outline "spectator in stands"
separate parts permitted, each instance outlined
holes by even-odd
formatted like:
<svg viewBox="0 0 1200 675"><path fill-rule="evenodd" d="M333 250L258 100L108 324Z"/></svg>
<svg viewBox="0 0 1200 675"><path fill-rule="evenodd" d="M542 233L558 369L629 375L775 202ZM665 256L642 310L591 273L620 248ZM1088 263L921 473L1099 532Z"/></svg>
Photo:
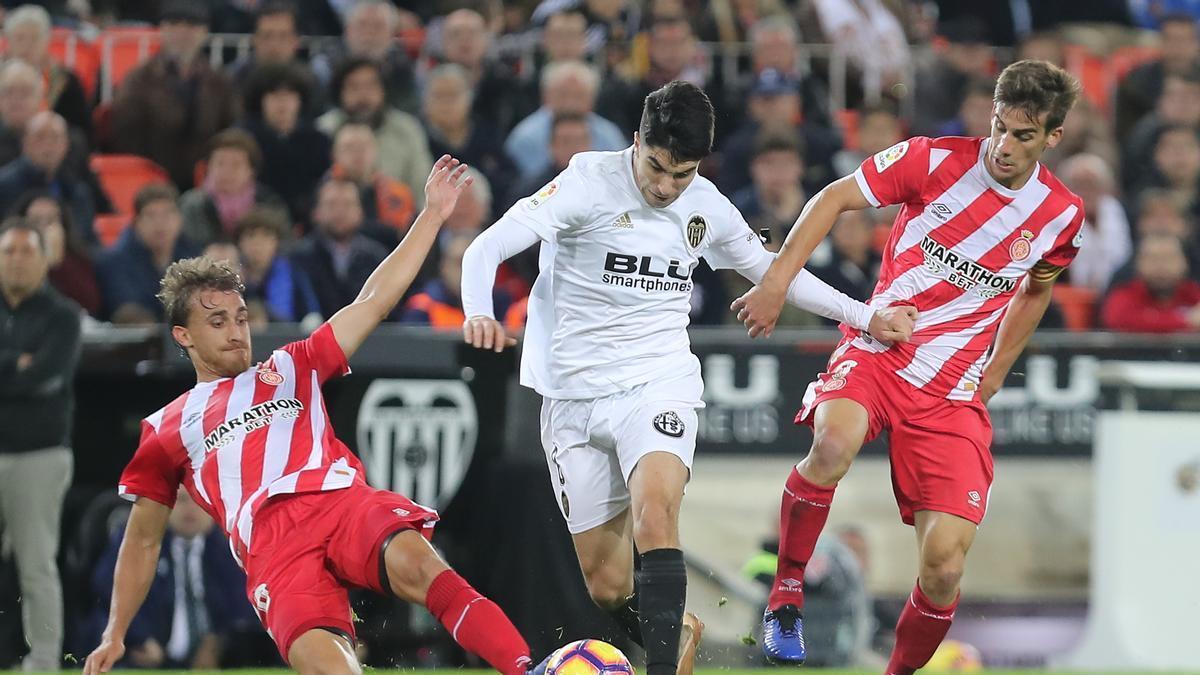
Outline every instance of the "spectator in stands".
<svg viewBox="0 0 1200 675"><path fill-rule="evenodd" d="M286 215L287 207L283 200L269 188L255 180L262 161L262 156L254 137L244 130L235 128L222 131L212 138L207 159L203 183L182 195L178 204L183 218L183 231L193 244L204 246L213 241L232 241L239 220L254 207L274 209Z"/></svg>
<svg viewBox="0 0 1200 675"><path fill-rule="evenodd" d="M813 255L812 273L838 290L856 299L865 300L870 297L878 276L879 259L873 250L872 241L874 225L871 219L872 214L864 210L842 212L832 228L826 255ZM825 323L834 326L837 322L824 319Z"/></svg>
<svg viewBox="0 0 1200 675"><path fill-rule="evenodd" d="M1023 60L1030 59L1046 61L1063 68L1067 68L1064 46L1064 40L1053 31L1039 31L1026 35L1018 45L1016 60Z"/></svg>
<svg viewBox="0 0 1200 675"><path fill-rule="evenodd" d="M1131 229L1123 206L1115 195L1116 185L1112 170L1102 157L1089 154L1078 154L1066 160L1058 174L1064 184L1083 200L1085 215L1082 233L1082 241L1075 259L1067 271L1065 280L1071 284L1102 292L1107 288L1114 273L1126 263L1132 252Z"/></svg>
<svg viewBox="0 0 1200 675"><path fill-rule="evenodd" d="M944 22L940 27L941 36L947 41L945 48L930 61L918 65L915 78L913 131L917 134L935 135L942 124L954 118L958 113L970 82L975 78L992 78L992 52L986 40L986 27L977 17L963 16L951 21Z"/></svg>
<svg viewBox="0 0 1200 675"><path fill-rule="evenodd" d="M245 593L246 577L229 554L229 543L201 507L181 488L169 516L159 555L158 569L140 609L131 622L125 638L127 650L121 666L151 669L190 669L215 671L221 667L221 658L230 634L261 630ZM102 627L109 612L113 580L124 531L123 527L115 532L92 574L91 586L95 602L91 626ZM93 637L93 645L101 640L98 629Z"/></svg>
<svg viewBox="0 0 1200 675"><path fill-rule="evenodd" d="M1193 218L1200 216L1200 134L1200 128L1182 125L1164 127L1158 136L1154 149L1153 170L1146 185L1165 189L1171 192L1177 203L1183 205L1187 213Z"/></svg>
<svg viewBox="0 0 1200 675"><path fill-rule="evenodd" d="M262 183L279 195L287 205L293 222L304 221L310 213L316 186L331 164L331 143L328 136L316 129L308 115L311 91L304 73L291 64L267 64L258 69L251 79L245 102L247 115L241 124L254 138L263 156L259 177Z"/></svg>
<svg viewBox="0 0 1200 675"><path fill-rule="evenodd" d="M359 189L360 200L364 213L365 222L382 226L391 230L380 242L392 246L406 233L416 215L415 199L408 186L396 179L381 172L378 167L379 149L374 131L366 124L351 122L340 127L335 138L333 153L333 164L329 172L330 177L353 182Z"/></svg>
<svg viewBox="0 0 1200 675"><path fill-rule="evenodd" d="M254 209L239 221L236 244L240 255L242 279L246 288L244 294L251 316L260 316L271 322L320 322L320 306L313 284L302 269L281 253L281 245L286 235L286 223L277 212L261 209Z"/></svg>
<svg viewBox="0 0 1200 675"><path fill-rule="evenodd" d="M189 0L166 0L160 24L162 37L160 52L128 74L116 93L111 110L111 144L114 151L144 156L164 167L177 187L183 191L193 186L195 165L204 155L209 140L215 133L232 125L238 116L239 100L232 83L224 73L212 69L202 51L208 32L209 17L206 4Z"/></svg>
<svg viewBox="0 0 1200 675"><path fill-rule="evenodd" d="M471 233L454 233L442 244L437 277L428 281L417 294L413 295L405 304L400 318L401 322L409 324L428 325L437 330L460 331L465 321L461 298L462 257L475 235ZM513 299L498 285L493 296L494 307L497 316L505 316Z"/></svg>
<svg viewBox="0 0 1200 675"><path fill-rule="evenodd" d="M631 143L632 129L629 137L610 121L593 112L600 78L590 67L580 61L556 63L544 69L542 76L542 106L515 126L504 143L505 150L523 178L542 174L551 164L549 144L554 115L572 113L587 116L593 150L616 151L626 147Z"/></svg>
<svg viewBox="0 0 1200 675"><path fill-rule="evenodd" d="M509 194L505 207L510 206L520 199L532 195L555 178L561 172L565 170L571 158L576 154L587 151L593 146L586 116L572 113L564 113L554 116L551 129L550 152L552 164L542 173L521 181Z"/></svg>
<svg viewBox="0 0 1200 675"><path fill-rule="evenodd" d="M751 42L750 36L754 27L760 20L770 17L788 17L788 7L780 0L713 0L705 4L705 15L699 24L698 35L702 41L723 43L729 45Z"/></svg>
<svg viewBox="0 0 1200 675"><path fill-rule="evenodd" d="M0 168L0 211L6 212L12 209L23 194L31 190L44 189L60 196L71 213L71 218L76 226L76 234L92 245L98 241L91 225L97 210L92 191L88 184L71 173L64 165L69 147L68 127L63 118L55 112L46 111L35 114L24 127L21 156Z"/></svg>
<svg viewBox="0 0 1200 675"><path fill-rule="evenodd" d="M765 230L769 250L778 251L808 199L802 184L804 173L804 150L798 137L792 133L764 128L756 138L750 161L751 184L730 197L731 201L754 230L761 234Z"/></svg>
<svg viewBox="0 0 1200 675"><path fill-rule="evenodd" d="M754 147L755 140L762 129L794 134L799 138L804 149L806 164L804 187L809 194L814 194L835 178L832 166L833 157L841 147L841 138L836 130L821 125L805 116L798 81L780 71L769 69L759 73L755 86L750 92L749 105L750 120L728 139L722 149L722 164L717 183L724 193L732 194L751 184L752 180L749 171L749 159Z"/></svg>
<svg viewBox="0 0 1200 675"><path fill-rule="evenodd" d="M757 84L761 73L772 69L796 82L805 119L812 124L832 127L832 118L828 106L828 91L820 80L800 68L798 32L794 21L786 15L772 15L755 22L750 32L751 46L751 67L732 83L720 83L719 89L726 93L724 113L717 118L717 137L723 139L746 122L746 102ZM721 73L717 71L713 77L719 77Z"/></svg>
<svg viewBox="0 0 1200 675"><path fill-rule="evenodd" d="M649 62L647 72L635 81L628 81L618 76L610 76L602 86L597 105L598 113L613 122L621 129L636 129L639 125L646 95L674 80L685 80L703 88L706 83L706 74L696 63L698 49L689 21L681 15L655 19L649 28L647 49Z"/></svg>
<svg viewBox="0 0 1200 675"><path fill-rule="evenodd" d="M534 55L532 68L523 71L519 86L520 94L514 99L515 111L515 119L521 119L536 110L540 102L540 78L545 67L554 63L569 61L585 61L587 57L586 32L588 20L584 13L576 9L559 11L548 16L538 38L538 48Z"/></svg>
<svg viewBox="0 0 1200 675"><path fill-rule="evenodd" d="M123 232L115 244L97 259L97 270L104 302L104 316L114 323L142 325L157 323L162 320L162 306L156 297L161 279L168 265L177 260L198 255L198 249L181 235L182 219L177 203L178 194L173 187L165 184L151 184L141 189L135 199L133 224Z"/></svg>
<svg viewBox="0 0 1200 675"><path fill-rule="evenodd" d="M1148 235L1163 234L1172 236L1180 240L1183 245L1189 268L1193 274L1200 270L1200 245L1193 221L1187 214L1186 204L1181 204L1176 196L1168 190L1157 188L1151 188L1142 192L1135 203L1136 209L1135 239L1139 240ZM1112 283L1127 281L1135 275L1134 266L1132 260L1114 274Z"/></svg>
<svg viewBox="0 0 1200 675"><path fill-rule="evenodd" d="M637 34L641 21L641 3L624 0L541 0L530 17L529 24L534 27L544 26L550 16L563 11L581 11L589 19L586 34L586 49L588 54L597 55L602 54L605 47L612 43L629 41Z"/></svg>
<svg viewBox="0 0 1200 675"><path fill-rule="evenodd" d="M257 70L264 66L291 66L305 78L311 77L307 64L299 59L300 40L297 25L298 18L296 7L288 0L267 0L259 5L256 11L252 42L254 51L229 67L232 78L240 91L247 92ZM305 88L310 90L311 86L306 80Z"/></svg>
<svg viewBox="0 0 1200 675"><path fill-rule="evenodd" d="M865 107L859 112L857 132L857 149L843 148L833 158L834 171L836 175L848 175L853 173L865 159L904 140L904 127L893 106L886 104Z"/></svg>
<svg viewBox="0 0 1200 675"><path fill-rule="evenodd" d="M357 185L350 181L335 178L326 181L320 186L313 216L316 230L299 243L292 257L295 264L302 269L314 284L322 316L329 317L355 299L369 275L389 253L387 248L362 233L364 215Z"/></svg>
<svg viewBox="0 0 1200 675"><path fill-rule="evenodd" d="M368 123L374 130L379 144L380 167L383 172L403 182L412 192L419 209L423 206L423 187L433 163L424 130L414 116L386 104L383 77L379 64L372 60L355 57L345 61L334 76L332 91L338 99L338 107L322 115L317 121L317 127L332 138L338 128L348 121Z"/></svg>
<svg viewBox="0 0 1200 675"><path fill-rule="evenodd" d="M33 67L23 61L9 60L0 66L0 167L16 159L21 155L25 129L30 120L42 109L46 81ZM92 192L97 212L107 213L113 211L98 180L89 167L89 146L83 132L76 128L69 128L68 135L69 141L67 155L64 161L64 171L87 183Z"/></svg>
<svg viewBox="0 0 1200 675"><path fill-rule="evenodd" d="M1200 65L1200 37L1197 33L1197 22L1194 18L1185 14L1173 14L1163 18L1159 28L1162 52L1160 58L1137 67L1127 74L1118 87L1115 106L1115 130L1118 138L1126 138L1138 122L1156 107L1156 103L1164 90L1166 77L1170 74L1187 73Z"/></svg>
<svg viewBox="0 0 1200 675"><path fill-rule="evenodd" d="M53 59L49 52L51 32L51 17L43 7L27 4L16 8L4 17L3 28L7 43L6 56L26 62L38 70L44 81L44 106L63 116L68 124L83 131L86 137L90 137L92 128L92 112L87 95L78 77L70 70Z"/></svg>
<svg viewBox="0 0 1200 675"><path fill-rule="evenodd" d="M990 134L995 83L992 79L974 78L966 86L964 96L955 118L944 123L938 128L937 136L945 136L988 137Z"/></svg>
<svg viewBox="0 0 1200 675"><path fill-rule="evenodd" d="M503 147L503 137L498 127L486 116L480 116L472 112L472 102L474 95L467 72L457 64L444 64L433 69L426 77L423 99L423 120L429 139L431 155L437 157L448 154L481 171L499 194L508 194L516 172Z"/></svg>
<svg viewBox="0 0 1200 675"><path fill-rule="evenodd" d="M505 66L488 56L491 38L483 17L473 9L459 9L447 14L441 25L440 62L458 65L465 70L474 93L472 112L477 116L489 118L502 133L507 133L516 121L515 115L516 99L519 94L518 82Z"/></svg>
<svg viewBox="0 0 1200 675"><path fill-rule="evenodd" d="M1170 235L1155 234L1142 237L1138 245L1135 261L1136 277L1130 281L1114 285L1109 292L1102 309L1102 323L1107 328L1124 332L1165 333L1200 330L1200 283L1188 278L1188 262L1179 239Z"/></svg>
<svg viewBox="0 0 1200 675"><path fill-rule="evenodd" d="M337 97L339 89L337 75L349 61L362 60L370 61L377 66L388 106L410 114L417 114L418 102L414 64L395 37L400 25L400 16L395 5L384 0L359 0L351 5L346 18L342 43L328 53L313 57L313 69L321 83Z"/></svg>
<svg viewBox="0 0 1200 675"><path fill-rule="evenodd" d="M843 2L839 0L813 0L825 40L849 60L853 73L861 82L860 86L867 101L890 93L891 86L905 79L910 63L910 51L902 23L884 0L859 0L855 2Z"/></svg>
<svg viewBox="0 0 1200 675"><path fill-rule="evenodd" d="M25 640L30 650L22 665L25 671L58 671L62 663L63 595L56 562L63 498L71 481L74 460L69 446L74 404L73 383L80 352L80 308L45 284L48 265L46 241L36 227L18 218L8 220L0 235L0 521L3 525L3 536L15 558Z"/></svg>
<svg viewBox="0 0 1200 675"><path fill-rule="evenodd" d="M1135 192L1144 187L1144 182L1149 176L1145 169L1153 163L1154 148L1158 138L1166 126L1183 125L1200 128L1200 64L1194 68L1180 73L1171 73L1166 76L1162 91L1153 111L1142 118L1126 136L1122 136L1122 169L1127 192Z"/></svg>
<svg viewBox="0 0 1200 675"><path fill-rule="evenodd" d="M1043 153L1041 162L1057 175L1064 160L1074 155L1082 153L1092 154L1100 157L1111 167L1115 169L1121 166L1118 144L1107 116L1102 112L1086 97L1081 97L1063 123L1064 130L1059 144Z"/></svg>
<svg viewBox="0 0 1200 675"><path fill-rule="evenodd" d="M94 266L87 252L86 246L70 222L71 214L64 207L62 201L45 191L35 191L24 194L13 211L39 229L46 244L49 282L58 292L77 303L91 316L98 317L102 308L99 287Z"/></svg>

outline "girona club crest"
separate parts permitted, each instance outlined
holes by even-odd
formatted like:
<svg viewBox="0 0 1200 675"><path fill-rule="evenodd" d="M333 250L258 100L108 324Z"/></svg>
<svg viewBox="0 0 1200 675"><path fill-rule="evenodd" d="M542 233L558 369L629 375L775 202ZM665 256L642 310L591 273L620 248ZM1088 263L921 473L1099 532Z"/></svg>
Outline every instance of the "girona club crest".
<svg viewBox="0 0 1200 675"><path fill-rule="evenodd" d="M1014 240L1010 246L1010 255L1013 261L1021 261L1026 259L1030 256L1032 248L1031 241L1035 235L1029 230L1025 229L1020 231L1020 236Z"/></svg>

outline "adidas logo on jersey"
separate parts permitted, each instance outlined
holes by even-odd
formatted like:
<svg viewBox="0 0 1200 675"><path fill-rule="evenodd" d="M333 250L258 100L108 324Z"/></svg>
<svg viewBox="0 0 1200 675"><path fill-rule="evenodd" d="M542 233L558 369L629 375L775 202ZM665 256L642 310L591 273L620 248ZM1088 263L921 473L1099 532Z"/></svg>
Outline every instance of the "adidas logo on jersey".
<svg viewBox="0 0 1200 675"><path fill-rule="evenodd" d="M628 212L625 212L614 220L612 224L615 228L633 229L633 222Z"/></svg>

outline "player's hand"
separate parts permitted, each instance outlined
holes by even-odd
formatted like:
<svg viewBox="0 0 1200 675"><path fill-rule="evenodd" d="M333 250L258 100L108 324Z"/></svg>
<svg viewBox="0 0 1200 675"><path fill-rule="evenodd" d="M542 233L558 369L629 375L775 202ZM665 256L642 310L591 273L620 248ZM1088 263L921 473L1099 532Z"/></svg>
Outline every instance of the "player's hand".
<svg viewBox="0 0 1200 675"><path fill-rule="evenodd" d="M447 154L438 159L434 165L425 186L426 210L444 222L454 210L460 195L473 182L473 178L469 176L464 177L467 165Z"/></svg>
<svg viewBox="0 0 1200 675"><path fill-rule="evenodd" d="M907 305L898 305L881 309L875 312L870 321L868 331L873 338L883 343L908 342L913 332L918 315L918 311L915 307Z"/></svg>
<svg viewBox="0 0 1200 675"><path fill-rule="evenodd" d="M980 382L979 391L980 401L986 405L1002 386L1003 382L1003 377L998 377L985 372Z"/></svg>
<svg viewBox="0 0 1200 675"><path fill-rule="evenodd" d="M98 647L87 657L83 670L83 675L94 675L111 671L114 666L124 656L125 648L123 641L114 641L105 636Z"/></svg>
<svg viewBox="0 0 1200 675"><path fill-rule="evenodd" d="M778 319L786 296L786 292L775 291L767 287L756 285L749 291L731 303L731 310L735 312L738 320L744 323L748 330L748 334L752 339L761 336L765 338L771 335Z"/></svg>
<svg viewBox="0 0 1200 675"><path fill-rule="evenodd" d="M464 341L476 348L492 350L498 353L502 352L504 348L516 345L517 340L507 335L502 325L494 319L486 316L473 316L463 324Z"/></svg>

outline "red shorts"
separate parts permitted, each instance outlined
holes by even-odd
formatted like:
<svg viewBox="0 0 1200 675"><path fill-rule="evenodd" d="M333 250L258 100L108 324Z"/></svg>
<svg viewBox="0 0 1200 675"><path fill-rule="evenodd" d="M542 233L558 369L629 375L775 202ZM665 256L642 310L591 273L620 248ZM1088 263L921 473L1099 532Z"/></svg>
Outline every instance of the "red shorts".
<svg viewBox="0 0 1200 675"><path fill-rule="evenodd" d="M984 519L994 470L991 452L992 427L986 407L979 400L955 401L931 395L902 379L875 354L844 345L834 352L827 368L807 390L795 423L813 426L816 409L822 402L837 399L853 399L867 410L869 418L868 442L884 430L889 431L889 454L894 492L903 522L913 525L915 511L927 510L954 514L978 524Z"/></svg>
<svg viewBox="0 0 1200 675"><path fill-rule="evenodd" d="M348 595L350 587L365 588L391 596L391 590L383 588L380 549L386 539L396 532L412 529L431 537L438 513L419 505L401 495L357 483L343 490L277 496L266 502L254 516L249 553L245 561L248 598L286 662L291 644L306 631L323 627L343 633L353 641L355 635Z"/></svg>

